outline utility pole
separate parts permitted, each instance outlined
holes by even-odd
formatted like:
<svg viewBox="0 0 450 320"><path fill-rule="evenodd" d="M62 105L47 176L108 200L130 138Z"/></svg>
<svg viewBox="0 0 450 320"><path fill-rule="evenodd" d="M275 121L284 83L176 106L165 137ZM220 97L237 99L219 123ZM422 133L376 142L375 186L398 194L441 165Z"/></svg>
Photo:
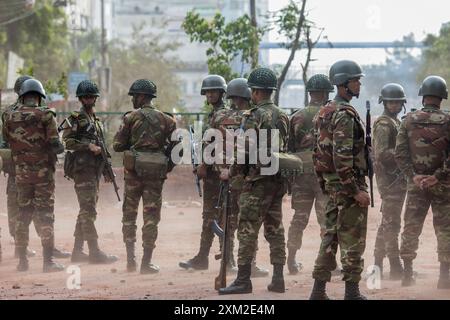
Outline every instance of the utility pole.
<svg viewBox="0 0 450 320"><path fill-rule="evenodd" d="M106 40L105 21L105 17L104 0L101 0L101 60L102 58L101 63L102 68L105 68L106 66Z"/></svg>
<svg viewBox="0 0 450 320"><path fill-rule="evenodd" d="M256 1L254 0L250 0L250 9L251 23L252 25L255 29L255 31L257 27L256 12ZM252 69L256 68L258 64L258 60L259 50L258 51L259 44L254 43L252 50L252 59L251 63L252 65Z"/></svg>

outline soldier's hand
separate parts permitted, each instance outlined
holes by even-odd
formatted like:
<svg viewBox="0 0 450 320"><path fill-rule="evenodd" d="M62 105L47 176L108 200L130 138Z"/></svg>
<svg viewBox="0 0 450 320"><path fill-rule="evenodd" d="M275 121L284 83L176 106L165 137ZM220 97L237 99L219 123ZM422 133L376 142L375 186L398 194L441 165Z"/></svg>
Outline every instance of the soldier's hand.
<svg viewBox="0 0 450 320"><path fill-rule="evenodd" d="M197 176L201 179L202 179L206 178L207 174L207 166L204 164L202 164L198 166L196 172Z"/></svg>
<svg viewBox="0 0 450 320"><path fill-rule="evenodd" d="M416 175L413 177L413 181L416 186L422 189L422 180L423 180L428 177L425 175Z"/></svg>
<svg viewBox="0 0 450 320"><path fill-rule="evenodd" d="M107 183L112 183L112 179L108 176L104 176L104 182Z"/></svg>
<svg viewBox="0 0 450 320"><path fill-rule="evenodd" d="M431 175L421 180L420 185L420 187L423 191L423 189L427 189L433 186L438 183L438 179L433 175Z"/></svg>
<svg viewBox="0 0 450 320"><path fill-rule="evenodd" d="M98 146L92 143L90 143L89 146L89 150L95 154L95 155L99 155L101 152L101 148Z"/></svg>
<svg viewBox="0 0 450 320"><path fill-rule="evenodd" d="M220 179L224 181L225 181L229 180L230 174L229 169L221 169L220 172Z"/></svg>
<svg viewBox="0 0 450 320"><path fill-rule="evenodd" d="M359 191L354 197L355 201L356 200L360 207L368 207L370 204L370 197L368 193L364 191Z"/></svg>

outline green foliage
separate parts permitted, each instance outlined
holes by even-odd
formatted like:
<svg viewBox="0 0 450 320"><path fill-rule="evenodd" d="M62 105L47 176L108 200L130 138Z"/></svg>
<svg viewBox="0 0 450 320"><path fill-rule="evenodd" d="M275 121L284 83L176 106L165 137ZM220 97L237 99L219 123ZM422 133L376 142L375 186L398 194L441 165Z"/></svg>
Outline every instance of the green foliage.
<svg viewBox="0 0 450 320"><path fill-rule="evenodd" d="M423 60L417 80L420 82L428 75L438 75L450 82L450 21L441 26L440 32L438 36L430 34L426 37L425 44L429 47L423 51Z"/></svg>
<svg viewBox="0 0 450 320"><path fill-rule="evenodd" d="M233 72L230 66L232 61L241 53L241 61L247 63L251 62L253 48L258 46L261 38L266 29L254 27L251 22L251 19L247 14L229 23L225 23L225 19L221 13L217 13L211 21L204 18L194 11L187 12L187 14L182 25L191 42L197 42L209 44L211 47L206 50L208 69L210 74L218 74L223 76L228 81L241 75Z"/></svg>

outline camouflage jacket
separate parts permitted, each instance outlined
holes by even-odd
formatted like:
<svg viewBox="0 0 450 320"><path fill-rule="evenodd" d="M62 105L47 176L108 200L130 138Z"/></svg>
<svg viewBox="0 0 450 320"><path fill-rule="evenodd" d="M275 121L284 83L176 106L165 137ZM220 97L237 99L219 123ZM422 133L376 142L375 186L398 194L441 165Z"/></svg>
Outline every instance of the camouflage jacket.
<svg viewBox="0 0 450 320"><path fill-rule="evenodd" d="M450 116L435 106L431 105L426 105L420 110L408 113L406 117L402 122L399 131L396 142L395 155L395 160L400 170L411 180L415 174L435 175L437 179L441 181L448 180L450 171L450 161L449 157L450 141Z"/></svg>
<svg viewBox="0 0 450 320"><path fill-rule="evenodd" d="M116 152L121 152L132 149L139 151L144 151L165 152L177 142L171 142L171 136L176 128L176 122L174 118L156 109L151 105L146 105L139 109L128 113L124 115L122 123L114 138L113 147Z"/></svg>
<svg viewBox="0 0 450 320"><path fill-rule="evenodd" d="M19 104L15 109L8 112L4 118L3 136L6 143L10 146L15 167L17 183L38 183L47 181L52 178L52 174L56 160L56 154L52 153L51 145L60 143L55 117L55 113L50 109L46 107L29 107Z"/></svg>
<svg viewBox="0 0 450 320"><path fill-rule="evenodd" d="M261 102L253 108L244 112L243 118L241 126L244 132L250 129L254 129L257 136L257 148L252 150L257 152L262 148L267 148L266 154L270 156L272 152L271 129L277 129L279 134L278 136L279 142L278 140L279 151L283 152L287 150L287 145L289 125L289 118L285 113L270 100L261 101ZM244 171L248 171L246 179L252 181L264 178L260 173L260 164L254 165L249 163L246 165L250 170L243 169ZM260 130L267 130L267 141L261 141ZM249 150L245 150L247 163L251 158L249 152L251 152L252 148ZM251 140L249 144L253 144ZM258 156L254 157L258 160Z"/></svg>
<svg viewBox="0 0 450 320"><path fill-rule="evenodd" d="M290 118L289 136L288 147L288 151L293 153L312 150L314 145L314 125L313 120L315 116L320 110L320 105L315 105L311 104L303 109L296 111Z"/></svg>
<svg viewBox="0 0 450 320"><path fill-rule="evenodd" d="M314 162L315 170L322 188L327 184L336 186L341 192L351 196L356 195L365 185L362 184L363 177L367 174L367 164L365 158L365 141L364 126L356 110L345 100L338 96L322 108L316 118L315 127L317 138L314 153Z"/></svg>
<svg viewBox="0 0 450 320"><path fill-rule="evenodd" d="M11 105L5 108L5 109L1 116L2 132L3 132L3 128L4 128L6 119L10 113L16 110L20 105L18 101ZM8 174L11 175L15 175L14 166L11 160L13 159L7 159L10 161L3 161L3 171ZM0 145L0 148L5 149L9 149L8 143L4 140L3 135L3 133L2 134Z"/></svg>
<svg viewBox="0 0 450 320"><path fill-rule="evenodd" d="M379 187L385 185L387 186L397 179L401 173L396 164L394 159L396 139L401 122L399 119L392 117L386 113L384 113L375 120L373 127L373 137L374 167ZM402 182L405 179L401 179Z"/></svg>

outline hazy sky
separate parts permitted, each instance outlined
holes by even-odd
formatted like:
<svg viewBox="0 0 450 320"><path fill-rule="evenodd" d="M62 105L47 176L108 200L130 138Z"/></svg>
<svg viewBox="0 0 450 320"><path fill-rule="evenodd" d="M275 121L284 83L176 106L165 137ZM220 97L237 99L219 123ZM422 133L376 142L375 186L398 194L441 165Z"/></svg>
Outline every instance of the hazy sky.
<svg viewBox="0 0 450 320"><path fill-rule="evenodd" d="M442 23L450 21L450 1L434 0L419 1L415 0L345 0L341 1L329 0L307 0L307 7L310 19L316 23L318 27L325 28L323 35L326 35L331 42L352 41L388 41L401 40L403 35L413 32L417 40L422 40L427 33L438 33ZM357 60L362 64L383 62L385 58L384 50L338 50L315 50L314 55L318 60L312 67L322 68L327 66L337 59L350 58ZM285 50L272 50L270 56L270 63L285 63L288 54ZM271 11L277 10L288 4L290 0L269 0L269 7ZM272 41L277 41L275 32L270 35Z"/></svg>

